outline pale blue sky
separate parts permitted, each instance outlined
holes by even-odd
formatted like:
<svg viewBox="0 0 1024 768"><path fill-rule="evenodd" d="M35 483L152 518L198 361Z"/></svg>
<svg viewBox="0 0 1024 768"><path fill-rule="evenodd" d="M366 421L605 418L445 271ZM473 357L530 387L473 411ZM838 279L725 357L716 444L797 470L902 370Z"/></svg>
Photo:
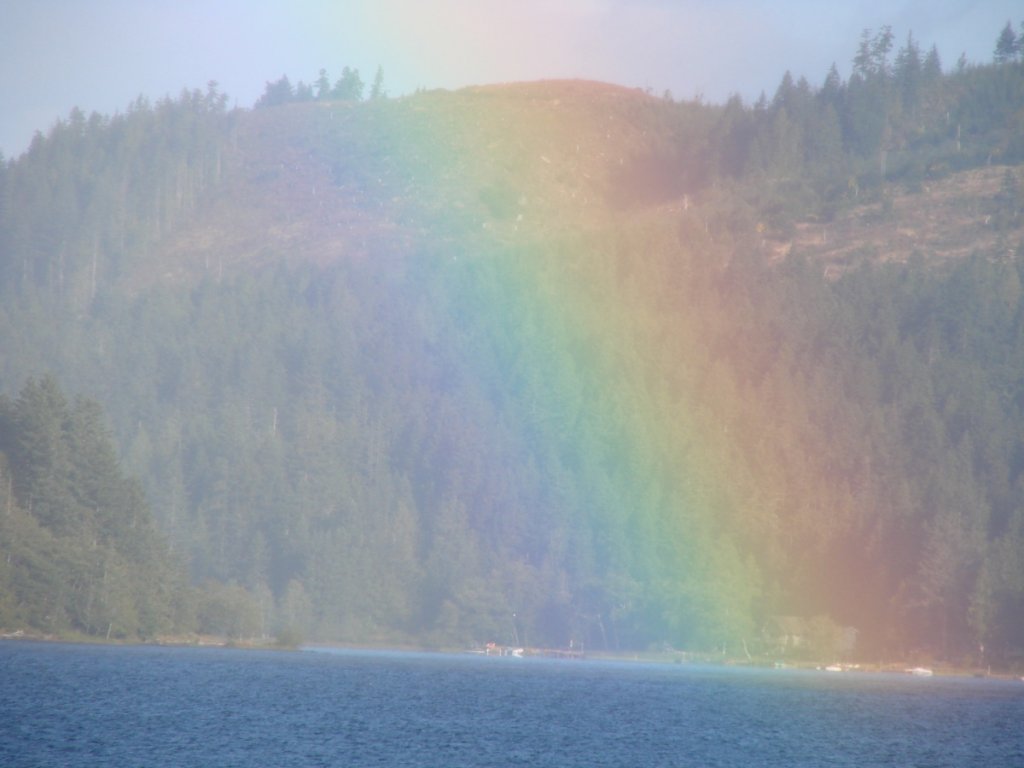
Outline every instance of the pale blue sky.
<svg viewBox="0 0 1024 768"><path fill-rule="evenodd" d="M997 35L1009 18L1018 29L1024 15L1022 0L861 0L847 3L824 0L513 0L291 0L279 3L262 0L175 0L166 3L153 0L7 0L0 25L0 149L8 159L24 151L36 129L44 131L73 107L109 114L123 110L140 93L153 100L217 80L235 105L249 108L268 82L286 73L292 81L312 81L323 66L334 79L345 65L359 68L367 82L380 64L391 96L423 88L455 88L471 84L577 76L651 89L658 94L669 88L678 99L700 95L719 103L735 91L750 103L763 90L771 95L786 69L819 85L833 60L846 78L862 29L891 25L900 45L911 30L923 49L937 44L946 69L964 52L973 63L990 62Z"/></svg>

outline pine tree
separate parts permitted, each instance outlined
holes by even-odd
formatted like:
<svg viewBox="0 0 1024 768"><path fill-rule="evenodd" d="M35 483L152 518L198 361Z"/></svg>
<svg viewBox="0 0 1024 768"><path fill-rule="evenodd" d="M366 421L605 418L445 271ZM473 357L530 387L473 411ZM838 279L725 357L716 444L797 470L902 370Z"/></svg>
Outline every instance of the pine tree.
<svg viewBox="0 0 1024 768"><path fill-rule="evenodd" d="M897 54L894 75L904 110L913 112L917 107L919 102L923 73L919 48L911 33L908 33L906 44Z"/></svg>
<svg viewBox="0 0 1024 768"><path fill-rule="evenodd" d="M266 82L264 93L256 103L255 107L269 107L281 105L292 101L294 97L294 90L286 74L282 76L280 79L274 82Z"/></svg>
<svg viewBox="0 0 1024 768"><path fill-rule="evenodd" d="M71 471L68 447L65 442L65 424L68 414L66 401L53 377L45 376L39 380L30 379L23 388L15 405L13 442L11 460L16 492L21 502L42 524L59 532L66 532L76 526L73 513L75 505L68 486L68 481Z"/></svg>
<svg viewBox="0 0 1024 768"><path fill-rule="evenodd" d="M370 100L376 100L386 98L387 94L384 89L383 82L383 72L382 67L378 65L371 88L369 96Z"/></svg>
<svg viewBox="0 0 1024 768"><path fill-rule="evenodd" d="M1015 59L1020 51L1020 42L1011 22L1008 20L997 40L994 52L994 61L998 64L1006 63Z"/></svg>
<svg viewBox="0 0 1024 768"><path fill-rule="evenodd" d="M822 101L832 105L838 112L842 96L843 83L835 63L833 63L828 72L825 80L821 89L818 93L818 98Z"/></svg>
<svg viewBox="0 0 1024 768"><path fill-rule="evenodd" d="M317 79L315 83L317 100L324 100L330 98L331 88L330 82L325 68L321 68Z"/></svg>
<svg viewBox="0 0 1024 768"><path fill-rule="evenodd" d="M346 66L343 68L342 75L335 84L331 94L333 98L345 101L358 101L362 100L363 96L364 85L357 68L350 68Z"/></svg>
<svg viewBox="0 0 1024 768"><path fill-rule="evenodd" d="M938 51L937 46L933 45L929 51L925 59L922 70L922 75L925 82L932 85L942 79L942 70L941 59Z"/></svg>
<svg viewBox="0 0 1024 768"><path fill-rule="evenodd" d="M871 43L871 30L866 28L862 32L857 52L853 60L853 74L865 79L871 75L873 70L873 63Z"/></svg>

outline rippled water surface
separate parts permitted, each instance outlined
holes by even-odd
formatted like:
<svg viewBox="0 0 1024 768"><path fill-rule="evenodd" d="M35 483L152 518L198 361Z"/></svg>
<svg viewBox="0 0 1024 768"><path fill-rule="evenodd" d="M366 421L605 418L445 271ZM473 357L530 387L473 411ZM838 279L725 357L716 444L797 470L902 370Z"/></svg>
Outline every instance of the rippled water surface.
<svg viewBox="0 0 1024 768"><path fill-rule="evenodd" d="M102 647L0 642L0 766L810 766L1024 766L1024 682L696 667L367 652L276 652L147 647Z"/></svg>

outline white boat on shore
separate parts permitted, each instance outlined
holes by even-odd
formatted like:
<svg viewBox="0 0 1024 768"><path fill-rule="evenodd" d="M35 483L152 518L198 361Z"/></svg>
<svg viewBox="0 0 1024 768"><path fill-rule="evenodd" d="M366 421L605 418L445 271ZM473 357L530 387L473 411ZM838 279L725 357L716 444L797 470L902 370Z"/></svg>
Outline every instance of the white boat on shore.
<svg viewBox="0 0 1024 768"><path fill-rule="evenodd" d="M906 672L912 675L920 677L930 677L934 674L932 669L918 666L906 670Z"/></svg>

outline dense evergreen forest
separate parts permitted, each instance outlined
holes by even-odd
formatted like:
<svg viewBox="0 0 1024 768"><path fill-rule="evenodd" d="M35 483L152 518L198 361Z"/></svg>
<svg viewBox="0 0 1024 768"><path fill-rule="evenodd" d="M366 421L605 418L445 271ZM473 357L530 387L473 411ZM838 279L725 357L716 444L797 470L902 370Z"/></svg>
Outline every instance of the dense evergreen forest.
<svg viewBox="0 0 1024 768"><path fill-rule="evenodd" d="M899 46L888 28L863 34L847 81L832 67L818 87L785 74L772 98L713 106L590 83L538 83L386 98L380 70L366 99L359 72L347 69L333 86L324 70L314 86L275 81L252 110L231 110L215 84L108 117L73 112L0 168L0 448L0 474L7 500L0 526L0 626L126 637L190 631L455 647L490 642L616 650L661 647L815 657L936 658L1009 666L1024 661L1024 69L1018 38L1008 26L991 64L944 67L935 48L924 54L911 35ZM927 195L995 169L997 186L964 198L964 248L941 258L920 238L906 260L858 243L879 228L905 229ZM843 258L824 263L823 246L804 235L850 224Z"/></svg>
<svg viewBox="0 0 1024 768"><path fill-rule="evenodd" d="M174 568L162 539L156 531L140 486L120 472L115 447L98 403L81 397L69 404L52 377L28 381L15 401L0 395L0 471L6 494L4 514L0 519L0 538L4 550L0 619L3 626L114 637L152 637L181 625L190 626L191 597L184 574Z"/></svg>

